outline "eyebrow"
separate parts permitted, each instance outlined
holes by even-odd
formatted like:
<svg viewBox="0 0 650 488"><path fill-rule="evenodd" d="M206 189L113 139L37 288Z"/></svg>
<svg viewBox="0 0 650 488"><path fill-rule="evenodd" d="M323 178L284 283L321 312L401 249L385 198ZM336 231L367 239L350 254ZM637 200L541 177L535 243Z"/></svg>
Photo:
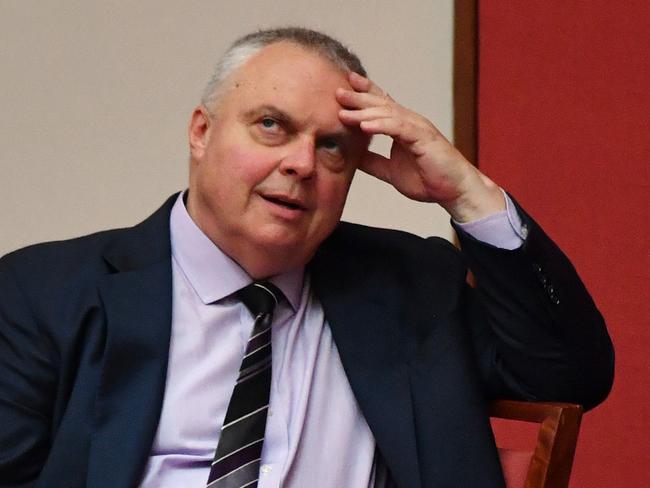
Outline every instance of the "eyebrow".
<svg viewBox="0 0 650 488"><path fill-rule="evenodd" d="M249 110L244 113L244 117L247 119L252 119L258 117L263 114L271 117L277 120L286 126L290 129L295 129L295 124L291 116L285 112L276 107L272 105L262 105Z"/></svg>
<svg viewBox="0 0 650 488"><path fill-rule="evenodd" d="M267 115L277 120L285 126L288 131L293 132L298 130L299 124L286 112L273 105L266 104L248 110L244 113L244 117L248 120L254 119L262 115ZM319 135L319 140L333 138L342 142L352 139L354 135L354 132L343 126L341 130L336 130Z"/></svg>

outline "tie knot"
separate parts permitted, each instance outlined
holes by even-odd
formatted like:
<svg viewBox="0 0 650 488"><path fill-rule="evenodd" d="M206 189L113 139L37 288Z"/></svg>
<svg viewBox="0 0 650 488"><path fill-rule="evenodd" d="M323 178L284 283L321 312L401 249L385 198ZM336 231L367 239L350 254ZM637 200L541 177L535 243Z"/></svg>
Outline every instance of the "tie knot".
<svg viewBox="0 0 650 488"><path fill-rule="evenodd" d="M279 303L282 293L276 286L269 282L265 281L261 281L252 283L237 292L238 296L246 306L252 314L256 317L262 314L272 314L275 306Z"/></svg>

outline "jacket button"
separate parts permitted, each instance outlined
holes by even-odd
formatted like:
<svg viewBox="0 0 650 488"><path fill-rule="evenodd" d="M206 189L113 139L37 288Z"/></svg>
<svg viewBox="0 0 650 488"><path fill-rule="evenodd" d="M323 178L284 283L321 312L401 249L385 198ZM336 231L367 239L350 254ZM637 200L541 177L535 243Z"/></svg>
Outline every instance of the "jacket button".
<svg viewBox="0 0 650 488"><path fill-rule="evenodd" d="M560 301L557 295L553 286L554 285L549 285L545 287L545 288L547 292L548 296L552 303L556 304L557 306L560 302Z"/></svg>

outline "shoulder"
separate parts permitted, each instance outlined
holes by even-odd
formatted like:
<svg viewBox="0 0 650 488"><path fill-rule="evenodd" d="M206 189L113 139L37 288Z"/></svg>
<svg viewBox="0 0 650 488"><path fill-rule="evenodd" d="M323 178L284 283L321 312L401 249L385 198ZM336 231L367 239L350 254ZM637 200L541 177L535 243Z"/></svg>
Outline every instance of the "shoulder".
<svg viewBox="0 0 650 488"><path fill-rule="evenodd" d="M314 260L315 265L322 267L334 266L339 271L351 269L363 273L372 270L385 270L389 272L444 275L448 276L451 274L465 277L465 264L462 254L448 241L439 237L424 238L403 231L372 227L356 224L341 222L337 228L321 247Z"/></svg>
<svg viewBox="0 0 650 488"><path fill-rule="evenodd" d="M0 266L5 267L25 269L32 269L44 271L51 268L54 270L63 268L75 262L86 261L100 253L113 238L127 229L111 229L69 239L33 244L11 252L0 258Z"/></svg>
<svg viewBox="0 0 650 488"><path fill-rule="evenodd" d="M102 276L112 272L116 267L112 261L118 261L120 265L128 261L165 258L169 256L169 214L174 197L170 197L165 204L144 221L133 227L107 230L71 239L36 244L12 252L0 258L0 288L11 284L27 294L56 297L60 299L66 295L70 297L85 286L91 286Z"/></svg>
<svg viewBox="0 0 650 488"><path fill-rule="evenodd" d="M41 288L60 287L65 283L76 277L89 277L100 272L105 272L106 266L102 258L103 252L112 240L125 229L115 229L66 240L35 244L12 252L0 258L0 274L13 275L13 278L25 285L32 281L39 283Z"/></svg>
<svg viewBox="0 0 650 488"><path fill-rule="evenodd" d="M351 253L360 253L366 255L383 255L387 253L399 255L411 256L410 251L422 251L438 253L450 259L460 259L460 253L450 242L440 237L431 237L425 238L400 230L373 227L345 222L341 222L337 228L324 244L324 248L330 247L345 250Z"/></svg>

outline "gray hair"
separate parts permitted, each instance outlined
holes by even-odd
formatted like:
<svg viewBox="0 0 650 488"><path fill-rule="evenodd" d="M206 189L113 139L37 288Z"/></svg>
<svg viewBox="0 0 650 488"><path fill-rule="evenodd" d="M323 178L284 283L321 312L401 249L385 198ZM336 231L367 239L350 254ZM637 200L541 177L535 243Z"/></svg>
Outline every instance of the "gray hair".
<svg viewBox="0 0 650 488"><path fill-rule="evenodd" d="M218 62L211 78L204 90L201 102L208 110L213 111L223 88L223 82L235 71L242 66L255 54L268 45L284 41L296 44L322 56L344 71L352 71L366 77L366 72L358 57L339 41L323 33L302 27L286 27L273 29L261 30L246 35L236 40L224 54Z"/></svg>

